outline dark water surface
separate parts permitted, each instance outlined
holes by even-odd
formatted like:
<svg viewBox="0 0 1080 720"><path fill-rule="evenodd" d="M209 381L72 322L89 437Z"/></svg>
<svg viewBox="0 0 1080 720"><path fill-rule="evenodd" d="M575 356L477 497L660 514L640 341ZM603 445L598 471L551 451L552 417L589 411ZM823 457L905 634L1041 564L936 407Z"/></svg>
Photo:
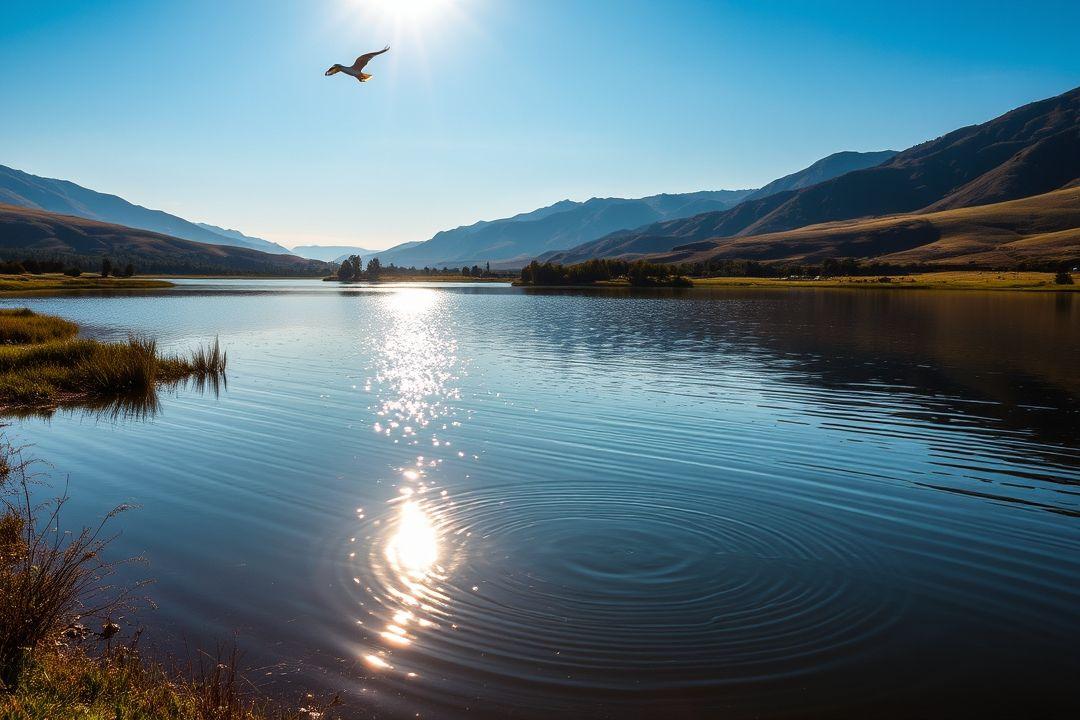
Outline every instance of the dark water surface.
<svg viewBox="0 0 1080 720"><path fill-rule="evenodd" d="M69 524L88 522L119 502L142 506L124 516L115 554L145 554L158 608L138 616L159 647L210 646L237 631L255 682L286 697L300 687L342 691L356 717L876 717L1080 717L1080 294L805 290L531 292L497 286L348 288L308 281L194 281L158 296L53 298L6 302L74 318L91 335L114 338L133 330L155 335L167 349L186 348L218 335L229 354L228 388L217 398L188 389L167 394L155 418L117 420L76 412L16 422L8 431L70 479Z"/></svg>

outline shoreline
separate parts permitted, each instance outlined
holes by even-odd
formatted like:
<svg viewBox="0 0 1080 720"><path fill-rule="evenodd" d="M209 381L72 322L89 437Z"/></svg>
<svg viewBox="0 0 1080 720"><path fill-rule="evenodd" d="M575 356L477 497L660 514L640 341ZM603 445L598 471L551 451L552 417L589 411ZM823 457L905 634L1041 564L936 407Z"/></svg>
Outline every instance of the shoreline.
<svg viewBox="0 0 1080 720"><path fill-rule="evenodd" d="M1054 284L1054 273L1018 271L944 271L887 276L850 276L822 279L800 279L731 277L690 278L694 286L687 288L664 286L633 286L627 281L605 281L584 285L541 285L514 283L514 287L540 289L672 289L827 289L882 290L915 290L1045 292L1080 292L1080 284L1064 285ZM888 282L879 281L879 277L890 277Z"/></svg>

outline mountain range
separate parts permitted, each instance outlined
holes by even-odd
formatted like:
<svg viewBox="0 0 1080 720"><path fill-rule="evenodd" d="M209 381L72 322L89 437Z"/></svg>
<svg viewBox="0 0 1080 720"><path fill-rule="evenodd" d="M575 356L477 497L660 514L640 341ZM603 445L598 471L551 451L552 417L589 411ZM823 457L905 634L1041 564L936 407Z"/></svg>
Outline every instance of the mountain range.
<svg viewBox="0 0 1080 720"><path fill-rule="evenodd" d="M633 228L652 223L686 218L704 213L727 210L747 200L809 185L858 169L874 166L894 156L896 151L840 152L819 160L807 168L774 181L759 190L726 190L657 195L634 199L618 198L595 198L582 202L566 200L529 212L498 220L481 222L438 233L427 241L415 244L405 251L400 247L377 253L382 262L406 266L449 266L491 263L496 268L519 267L538 255L558 251L602 237L614 231Z"/></svg>
<svg viewBox="0 0 1080 720"><path fill-rule="evenodd" d="M356 254L401 266L430 267L491 264L495 268L516 268L535 258L569 264L599 257L646 258L667 262L716 259L807 260L844 256L895 261L1003 265L1032 261L1080 259L1077 181L1080 176L1080 87L1058 96L1031 103L984 123L963 128L903 151L839 152L755 190L725 190L655 195L642 198L595 198L582 202L564 200L529 212L439 232L427 241L406 243L381 251L351 246L301 246L294 255L281 245L210 224L196 223L62 180L43 178L0 165L0 250L9 258L24 252L96 260L104 255L135 263L139 271L313 274L327 271L326 262Z"/></svg>
<svg viewBox="0 0 1080 720"><path fill-rule="evenodd" d="M492 221L483 221L467 226L440 232L428 240L407 248L381 252L377 255L384 264L391 262L400 266L453 266L491 263L492 267L519 267L537 255L550 250L566 248L622 228L636 227L662 218L677 217L731 207L748 194L749 190L722 190L677 194L663 194L637 199L595 198L582 202L566 200L530 212Z"/></svg>
<svg viewBox="0 0 1080 720"><path fill-rule="evenodd" d="M273 254L234 245L200 243L160 233L19 206L0 204L0 254L8 258L36 257L62 260L69 264L79 264L85 270L97 269L103 256L122 266L130 261L139 272L227 274L314 275L325 273L328 265L289 254Z"/></svg>
<svg viewBox="0 0 1080 720"><path fill-rule="evenodd" d="M0 203L72 216L154 232L196 242L241 247L269 253L289 253L288 248L259 238L247 236L239 232L201 223L195 223L159 210L149 209L129 202L117 196L94 191L68 181L41 177L0 165Z"/></svg>
<svg viewBox="0 0 1080 720"><path fill-rule="evenodd" d="M621 231L543 258L555 262L572 263L598 257L643 257L706 240L771 235L773 242L784 243L783 232L829 222L907 213L920 214L990 204L1043 194L1066 186L1080 176L1080 87L1055 97L1026 105L985 123L962 128L906 150L873 167L854 170L807 187L786 189L765 197L750 197L731 209L648 225L633 230ZM861 247L867 258L882 254L870 245ZM724 247L747 247L743 244L728 243Z"/></svg>

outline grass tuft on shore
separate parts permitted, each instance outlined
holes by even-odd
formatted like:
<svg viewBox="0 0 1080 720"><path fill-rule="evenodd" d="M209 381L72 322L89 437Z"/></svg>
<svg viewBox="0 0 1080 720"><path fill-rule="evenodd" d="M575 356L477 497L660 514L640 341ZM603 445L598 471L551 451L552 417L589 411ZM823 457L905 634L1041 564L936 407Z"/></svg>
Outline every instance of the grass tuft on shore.
<svg viewBox="0 0 1080 720"><path fill-rule="evenodd" d="M125 342L107 342L75 337L79 326L65 320L36 314L27 310L7 311L0 313L0 338L8 338L8 344L0 344L0 406L17 407L60 404L113 396L149 396L162 384L174 384L192 379L197 382L218 381L224 374L228 360L216 339L209 347L198 348L188 356L159 354L154 339L132 336Z"/></svg>
<svg viewBox="0 0 1080 720"><path fill-rule="evenodd" d="M164 664L147 660L132 644L111 646L95 656L75 645L62 645L42 651L24 672L18 689L6 695L0 694L0 717L24 720L51 720L55 718L83 718L93 720L328 720L340 701L336 696L323 699L307 696L293 707L254 698L236 667L239 660L235 653L222 658L207 658L197 667L174 671Z"/></svg>

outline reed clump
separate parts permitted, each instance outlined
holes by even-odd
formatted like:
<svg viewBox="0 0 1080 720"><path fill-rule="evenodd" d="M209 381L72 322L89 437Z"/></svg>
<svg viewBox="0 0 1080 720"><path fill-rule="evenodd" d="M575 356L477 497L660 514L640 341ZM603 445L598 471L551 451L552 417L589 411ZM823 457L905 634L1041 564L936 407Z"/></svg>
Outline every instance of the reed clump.
<svg viewBox="0 0 1080 720"><path fill-rule="evenodd" d="M67 321L22 310L0 312L0 338L10 338L6 344L0 344L0 406L11 408L68 403L118 396L147 396L153 394L158 386L192 380L204 385L209 379L215 386L225 373L228 358L217 340L186 355L161 355L154 339L132 336L125 342L106 342L76 337L78 326Z"/></svg>
<svg viewBox="0 0 1080 720"><path fill-rule="evenodd" d="M0 691L17 688L26 668L34 664L37 652L55 641L82 616L105 616L120 611L129 600L129 590L114 588L107 580L118 564L105 561L102 552L112 539L106 532L109 522L127 507L122 505L109 513L95 528L84 528L75 534L59 532L59 517L67 497L37 504L32 500L27 466L17 451L5 445L0 450L3 460L0 472L0 555Z"/></svg>

